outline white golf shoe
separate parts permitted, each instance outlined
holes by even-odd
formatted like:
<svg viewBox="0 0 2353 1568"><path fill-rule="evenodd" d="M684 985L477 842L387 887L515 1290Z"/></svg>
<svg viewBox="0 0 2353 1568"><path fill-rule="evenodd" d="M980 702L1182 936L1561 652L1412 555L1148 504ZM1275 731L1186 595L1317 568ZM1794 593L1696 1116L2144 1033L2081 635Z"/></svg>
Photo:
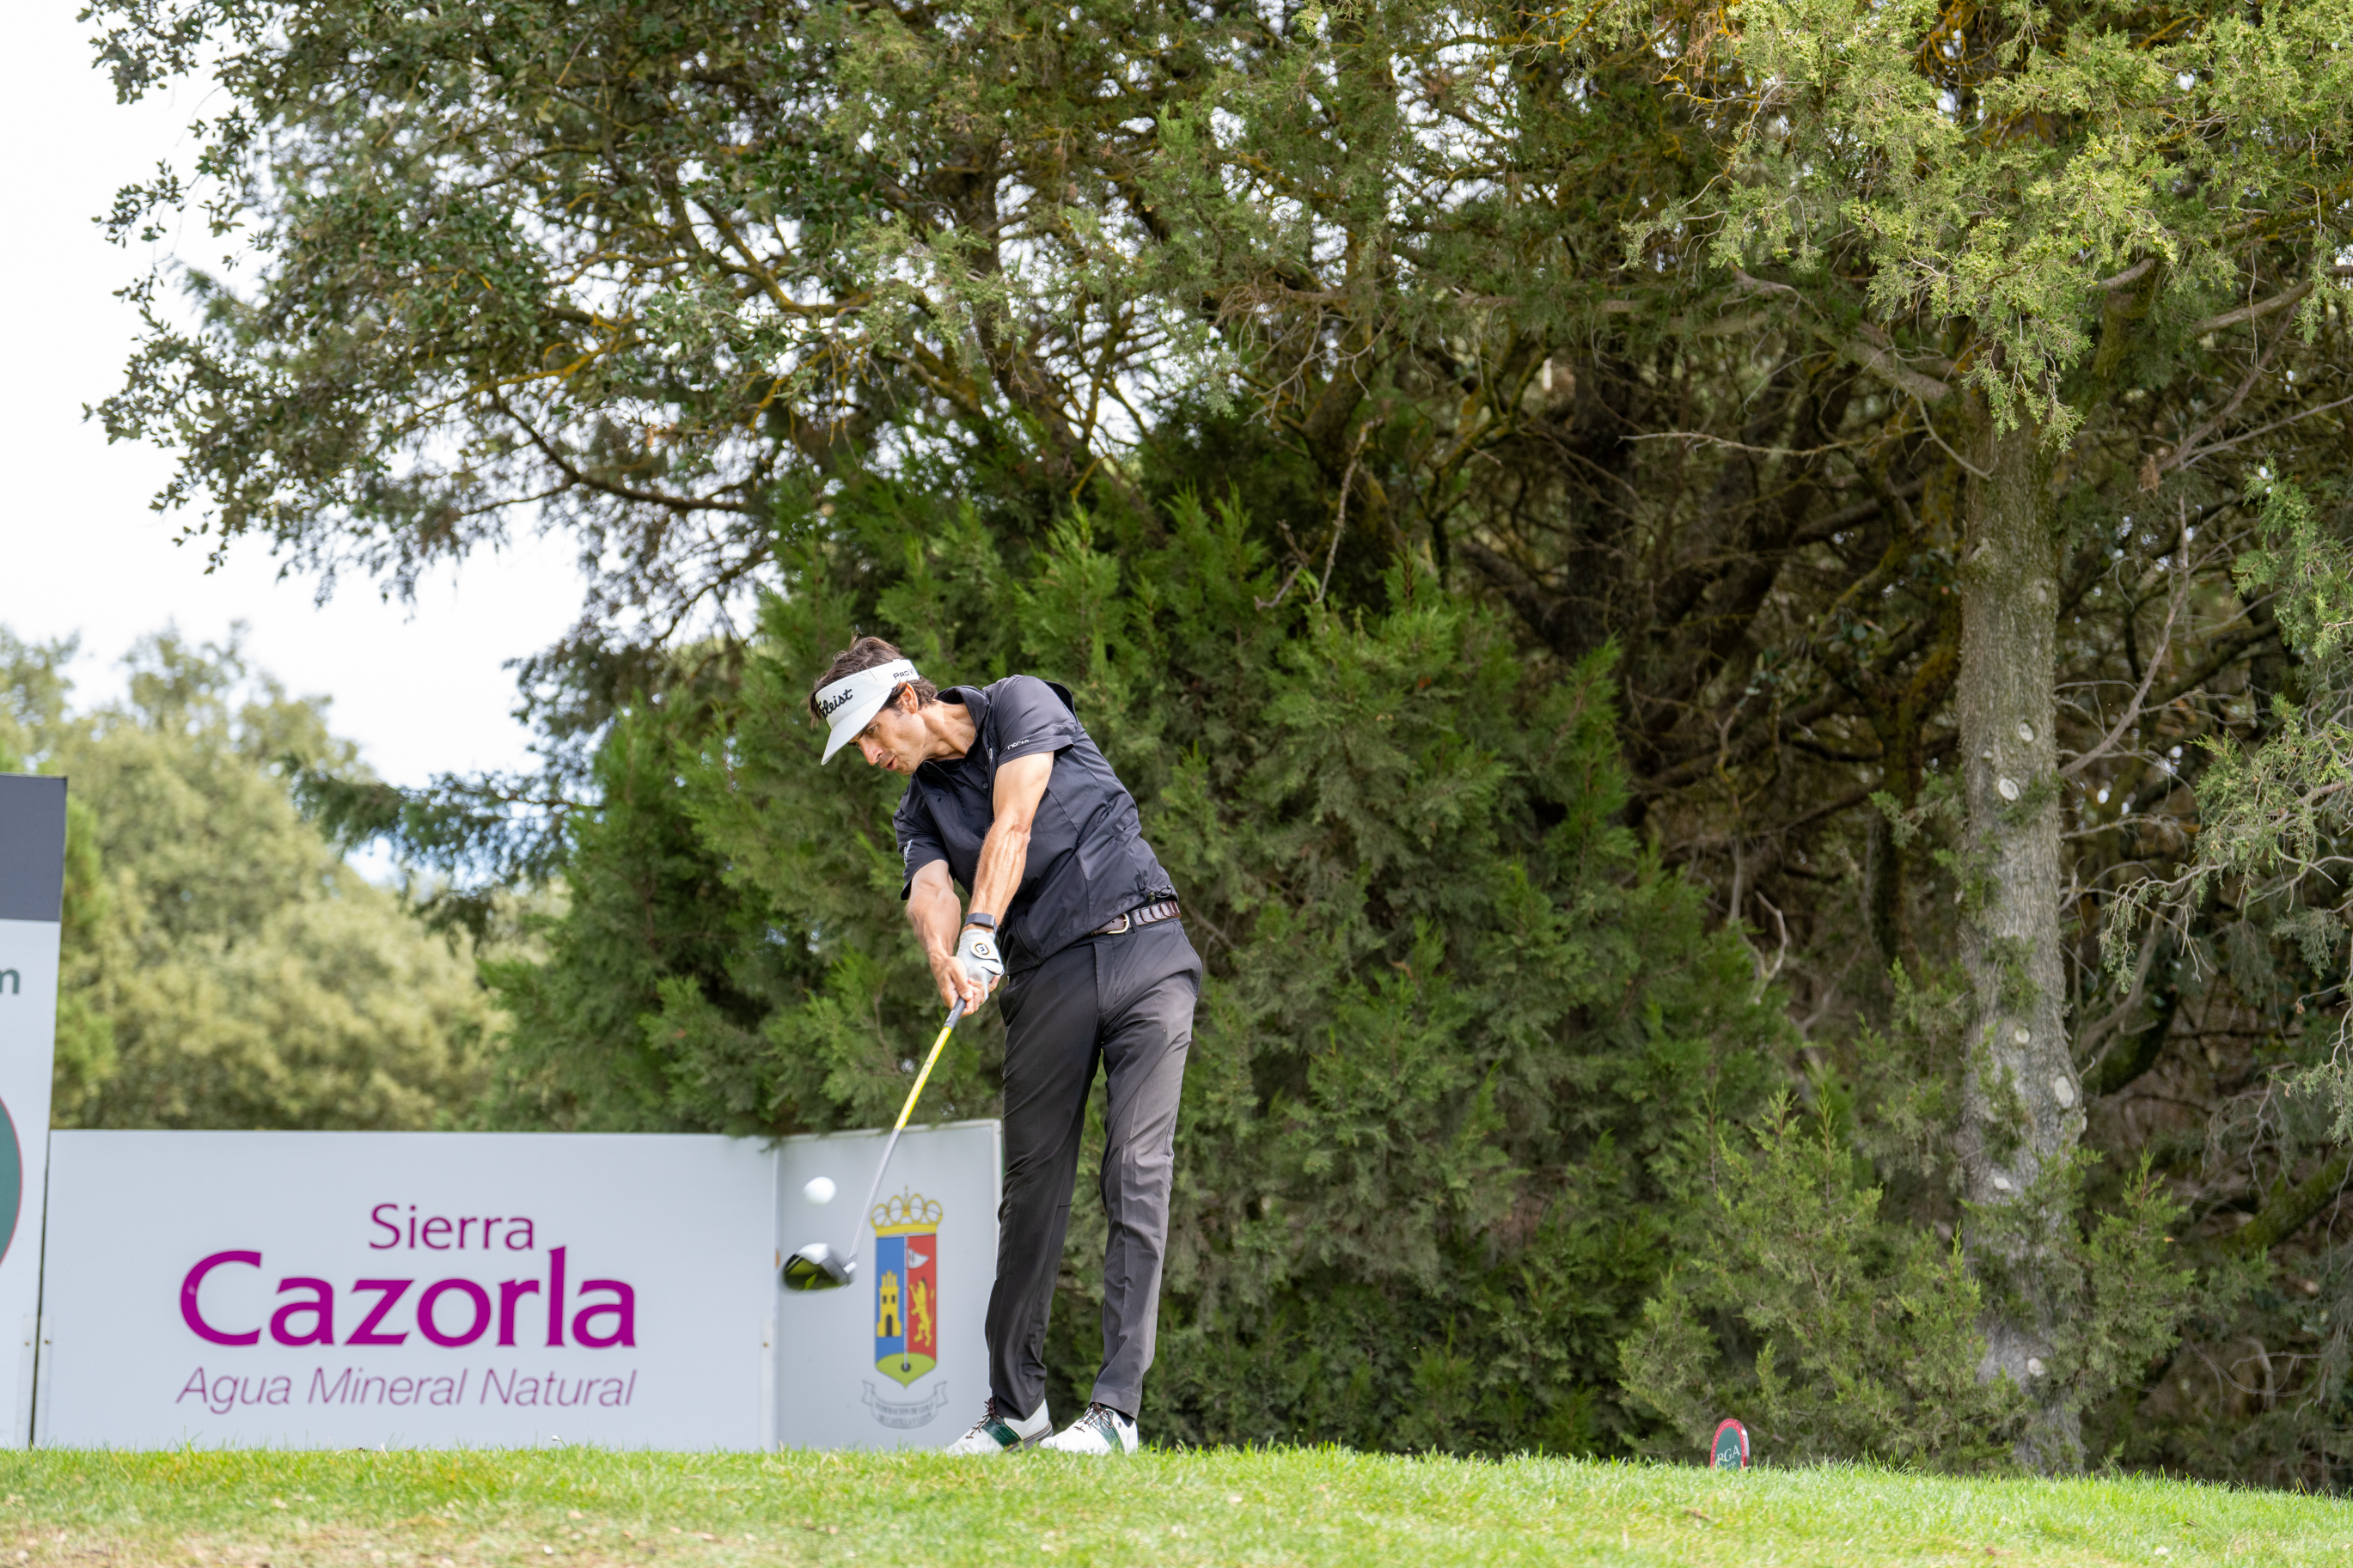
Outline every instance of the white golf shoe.
<svg viewBox="0 0 2353 1568"><path fill-rule="evenodd" d="M1084 1414L1065 1429L1044 1441L1042 1447L1059 1452L1092 1455L1133 1455L1140 1445L1135 1423L1114 1409L1099 1403L1091 1404Z"/></svg>
<svg viewBox="0 0 2353 1568"><path fill-rule="evenodd" d="M993 1396L987 1403L982 1419L944 1450L947 1454L967 1456L993 1456L1017 1452L1047 1440L1051 1431L1050 1415L1044 1402L1027 1418L1010 1418Z"/></svg>

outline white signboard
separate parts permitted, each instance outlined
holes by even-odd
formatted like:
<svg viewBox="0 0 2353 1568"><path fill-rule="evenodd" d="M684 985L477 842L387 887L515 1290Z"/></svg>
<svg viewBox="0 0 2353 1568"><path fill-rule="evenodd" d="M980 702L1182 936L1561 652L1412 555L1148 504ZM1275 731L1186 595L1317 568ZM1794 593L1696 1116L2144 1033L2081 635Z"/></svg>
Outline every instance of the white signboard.
<svg viewBox="0 0 2353 1568"><path fill-rule="evenodd" d="M36 1340L41 1270L41 1224L52 1079L66 810L66 782L59 778L0 774L0 1328L8 1334L0 1350L0 1416L10 1420L4 1446L21 1448L29 1441L36 1369Z"/></svg>
<svg viewBox="0 0 2353 1568"><path fill-rule="evenodd" d="M854 1207L871 1183L885 1135L863 1132L785 1140L778 1149L777 1178L780 1255L818 1240L842 1250L855 1239L858 1268L849 1287L822 1292L779 1292L777 1439L786 1447L944 1447L979 1416L989 1389L984 1321L995 1269L1002 1160L1000 1123L990 1120L909 1131L898 1146L874 1211L861 1226ZM827 1205L808 1202L808 1184L818 1177L832 1184L836 1196Z"/></svg>
<svg viewBox="0 0 2353 1568"><path fill-rule="evenodd" d="M63 1131L53 1134L36 1440L43 1447L397 1447L567 1444L681 1449L943 1445L970 1422L987 1392L981 1325L993 1271L1000 1139L993 1121L909 1131L885 1186L883 1237L852 1223L882 1138L862 1132L766 1143L718 1137L571 1134ZM781 1256L814 1239L842 1247L855 1237L861 1264L851 1287L814 1296L786 1293L776 1282ZM839 1196L820 1207L805 1195L811 1176L831 1177Z"/></svg>
<svg viewBox="0 0 2353 1568"><path fill-rule="evenodd" d="M43 1447L529 1445L556 1441L663 1448L756 1447L767 1435L764 1339L774 1308L772 1154L757 1143L723 1138L554 1134L58 1131L54 1138L38 1440Z"/></svg>

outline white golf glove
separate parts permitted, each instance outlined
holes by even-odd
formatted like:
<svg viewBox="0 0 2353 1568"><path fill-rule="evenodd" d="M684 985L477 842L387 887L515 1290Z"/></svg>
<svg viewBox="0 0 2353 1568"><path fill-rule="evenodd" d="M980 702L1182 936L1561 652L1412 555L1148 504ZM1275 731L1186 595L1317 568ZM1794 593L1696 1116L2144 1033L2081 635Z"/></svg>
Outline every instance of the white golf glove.
<svg viewBox="0 0 2353 1568"><path fill-rule="evenodd" d="M1006 972L993 932L976 926L965 926L962 931L956 953L957 960L967 979L981 985L985 991L990 991Z"/></svg>

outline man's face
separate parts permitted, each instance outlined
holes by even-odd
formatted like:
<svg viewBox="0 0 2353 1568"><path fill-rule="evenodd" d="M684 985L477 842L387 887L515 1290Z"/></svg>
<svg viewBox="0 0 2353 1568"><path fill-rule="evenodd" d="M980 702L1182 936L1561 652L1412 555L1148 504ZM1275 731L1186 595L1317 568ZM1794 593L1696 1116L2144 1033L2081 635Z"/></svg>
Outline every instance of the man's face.
<svg viewBox="0 0 2353 1568"><path fill-rule="evenodd" d="M869 764L900 773L913 773L924 760L932 738L919 713L912 692L902 687L854 742Z"/></svg>

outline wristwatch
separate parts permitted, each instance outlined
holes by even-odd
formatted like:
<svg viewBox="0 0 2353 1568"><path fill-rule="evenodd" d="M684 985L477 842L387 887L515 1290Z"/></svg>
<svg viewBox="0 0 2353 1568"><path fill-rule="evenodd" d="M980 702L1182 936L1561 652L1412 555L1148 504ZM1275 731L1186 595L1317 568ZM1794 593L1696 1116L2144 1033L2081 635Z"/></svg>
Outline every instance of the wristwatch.
<svg viewBox="0 0 2353 1568"><path fill-rule="evenodd" d="M997 930L997 922L995 915L976 911L965 916L963 923L966 927L976 927L989 931Z"/></svg>

